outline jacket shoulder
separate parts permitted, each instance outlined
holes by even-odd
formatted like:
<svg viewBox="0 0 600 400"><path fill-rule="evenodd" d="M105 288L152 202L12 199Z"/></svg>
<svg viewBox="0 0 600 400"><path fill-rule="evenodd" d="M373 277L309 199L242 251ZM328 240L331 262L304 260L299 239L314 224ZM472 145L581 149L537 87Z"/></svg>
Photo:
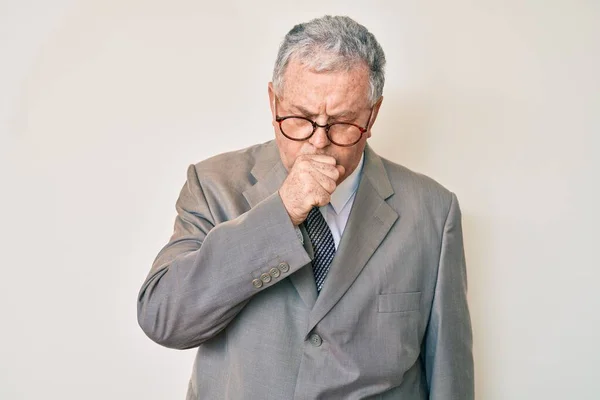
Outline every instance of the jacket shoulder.
<svg viewBox="0 0 600 400"><path fill-rule="evenodd" d="M224 184L232 188L242 185L245 186L252 178L251 172L258 160L263 160L272 156L274 152L274 142L270 141L238 150L222 153L203 160L193 165L197 176L200 183L215 184Z"/></svg>
<svg viewBox="0 0 600 400"><path fill-rule="evenodd" d="M218 154L196 163L194 166L198 172L209 173L230 173L234 170L251 170L255 164L257 159L270 151L272 146L272 142L266 142L241 149Z"/></svg>
<svg viewBox="0 0 600 400"><path fill-rule="evenodd" d="M436 212L447 213L452 202L453 193L448 189L434 179L428 176L381 157L381 159L391 184L394 190L396 200L406 204L411 204L415 207L424 207L430 212Z"/></svg>

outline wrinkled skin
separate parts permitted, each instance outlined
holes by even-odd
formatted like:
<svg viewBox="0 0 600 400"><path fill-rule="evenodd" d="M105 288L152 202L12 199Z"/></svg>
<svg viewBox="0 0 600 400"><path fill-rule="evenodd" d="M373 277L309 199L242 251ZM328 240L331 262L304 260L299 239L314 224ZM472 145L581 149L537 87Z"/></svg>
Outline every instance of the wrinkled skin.
<svg viewBox="0 0 600 400"><path fill-rule="evenodd" d="M301 142L289 140L282 134L276 121L275 106L279 117L294 115L307 117L322 125L333 122L350 122L365 127L371 112L371 104L368 97L369 89L369 72L366 65L360 64L349 71L317 72L308 69L293 58L286 68L282 92L277 97L271 82L268 88L275 136L281 159L288 172L288 176L279 190L279 194L294 225L302 224L313 206L323 206L329 203L331 195L339 184L354 171L360 160L378 113L383 98L379 99L372 108L372 113L367 132L363 134L360 141L352 147L340 147L330 142L323 128L318 128L311 138Z"/></svg>

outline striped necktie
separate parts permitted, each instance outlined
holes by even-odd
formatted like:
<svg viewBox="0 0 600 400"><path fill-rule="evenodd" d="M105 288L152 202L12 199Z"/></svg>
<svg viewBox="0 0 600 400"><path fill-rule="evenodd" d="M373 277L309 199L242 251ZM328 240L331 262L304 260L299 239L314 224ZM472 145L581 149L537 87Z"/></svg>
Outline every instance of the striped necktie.
<svg viewBox="0 0 600 400"><path fill-rule="evenodd" d="M304 223L314 250L314 257L312 264L316 284L318 293L322 288L323 284L336 251L333 236L326 222L318 208L314 207L309 213Z"/></svg>

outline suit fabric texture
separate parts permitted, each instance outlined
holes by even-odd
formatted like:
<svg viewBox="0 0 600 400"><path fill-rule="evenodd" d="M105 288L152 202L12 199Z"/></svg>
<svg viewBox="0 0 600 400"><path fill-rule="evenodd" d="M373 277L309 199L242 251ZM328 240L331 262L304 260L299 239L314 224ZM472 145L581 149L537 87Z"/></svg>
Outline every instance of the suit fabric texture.
<svg viewBox="0 0 600 400"><path fill-rule="evenodd" d="M431 179L381 158L367 144L362 176L343 236L319 296L311 266L314 251L303 227L304 243L299 239L277 191L287 175L274 140L239 151L219 155L189 167L186 180L176 204L177 214L173 236L156 258L138 296L138 322L146 334L157 343L176 349L198 348L186 399L239 399L282 400L337 399L468 400L474 397L471 323L467 303L467 285L460 212L456 196Z"/></svg>

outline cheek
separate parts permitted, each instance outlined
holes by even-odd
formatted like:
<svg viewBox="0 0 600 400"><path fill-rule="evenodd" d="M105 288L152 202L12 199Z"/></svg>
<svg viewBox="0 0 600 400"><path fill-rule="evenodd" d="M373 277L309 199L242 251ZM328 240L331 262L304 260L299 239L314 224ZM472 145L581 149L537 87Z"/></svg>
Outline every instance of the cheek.
<svg viewBox="0 0 600 400"><path fill-rule="evenodd" d="M341 164L348 170L355 167L359 162L363 152L365 146L361 146L357 145L351 148L344 150L340 152L338 157L336 157Z"/></svg>
<svg viewBox="0 0 600 400"><path fill-rule="evenodd" d="M356 149L352 148L348 148L346 149L341 149L338 153L338 157L335 157L340 161L341 161L348 166L352 164L357 156L357 152Z"/></svg>
<svg viewBox="0 0 600 400"><path fill-rule="evenodd" d="M284 165L288 171L292 167L299 152L299 147L296 142L291 141L284 137L279 133L276 138L277 145L279 150L281 159Z"/></svg>

